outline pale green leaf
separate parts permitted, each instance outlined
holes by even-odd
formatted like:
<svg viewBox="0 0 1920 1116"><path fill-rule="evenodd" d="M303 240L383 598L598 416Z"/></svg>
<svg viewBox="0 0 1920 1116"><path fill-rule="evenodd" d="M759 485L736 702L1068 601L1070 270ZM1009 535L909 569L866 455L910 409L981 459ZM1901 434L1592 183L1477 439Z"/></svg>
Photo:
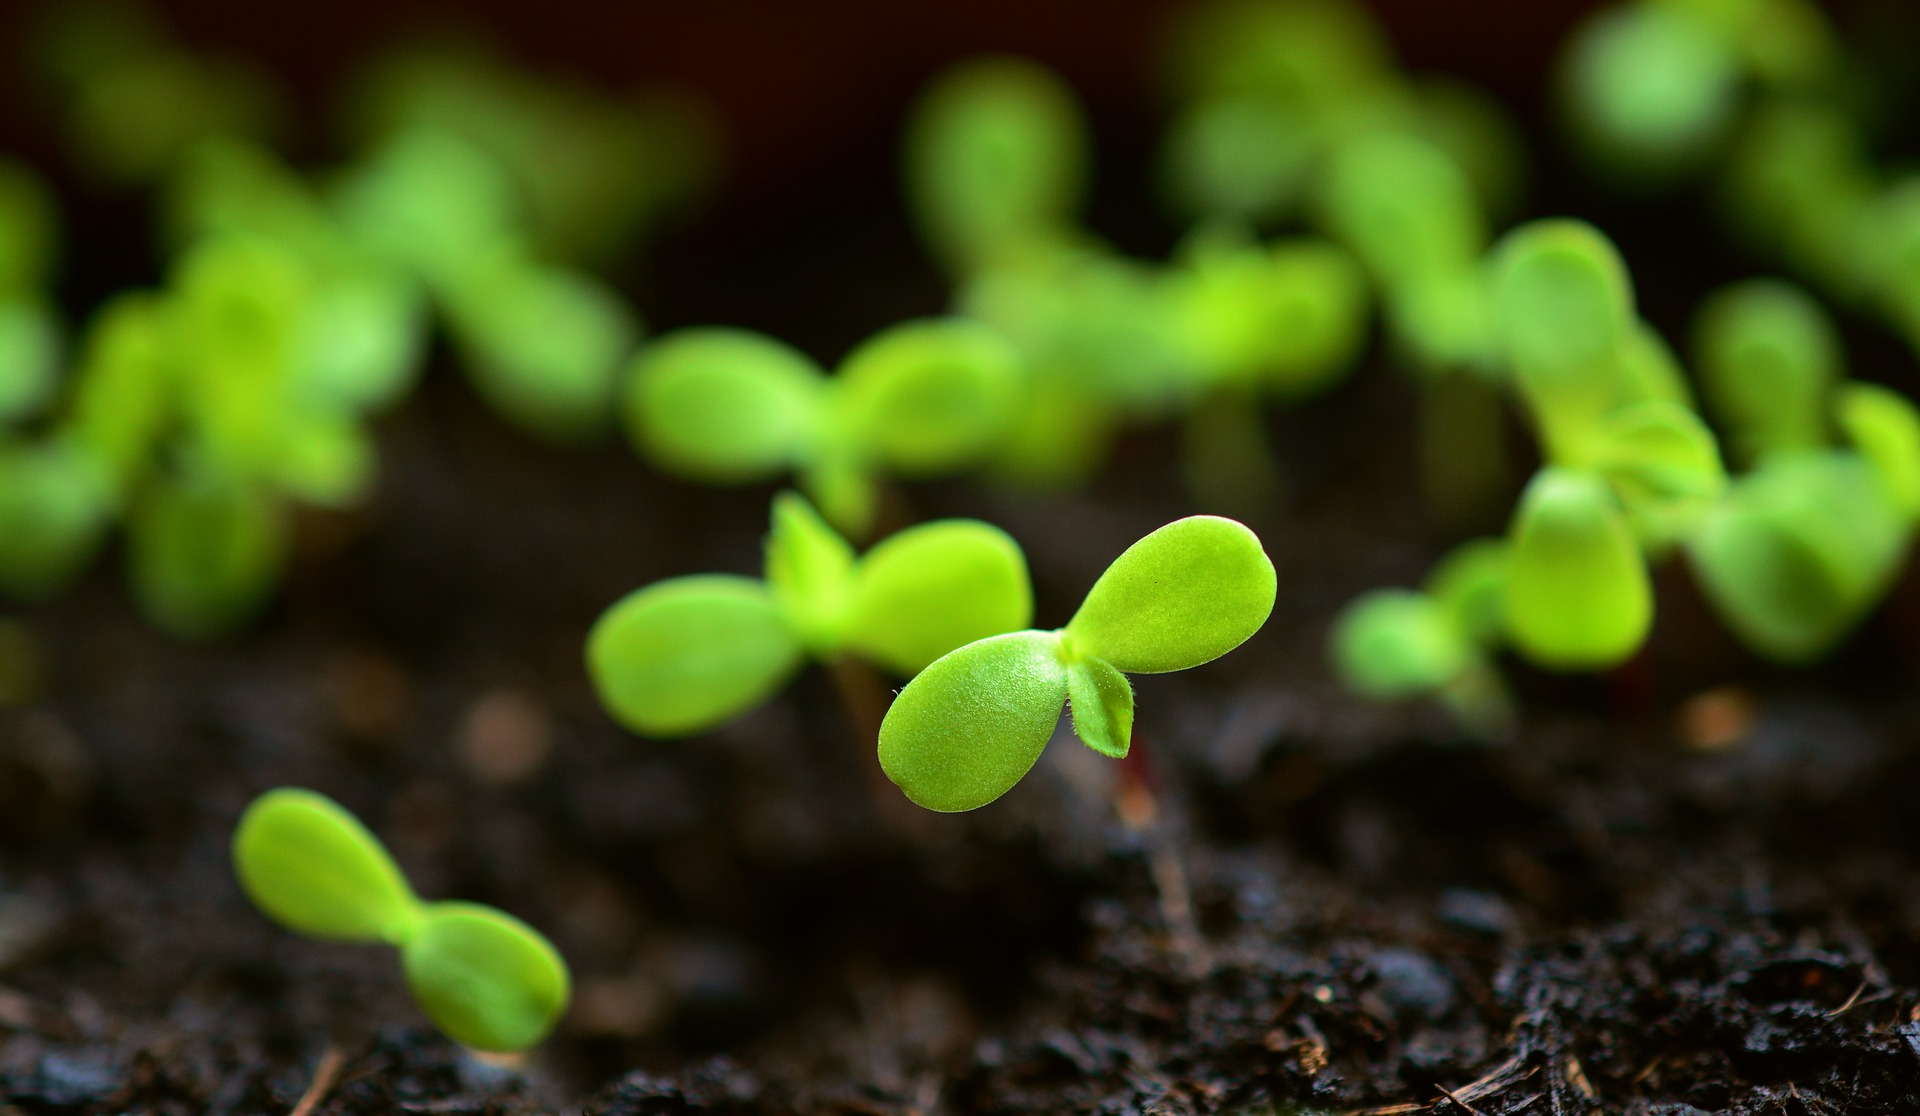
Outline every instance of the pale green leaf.
<svg viewBox="0 0 1920 1116"><path fill-rule="evenodd" d="M932 811L955 812L981 808L1007 792L1035 765L1057 726L1069 689L1057 633L1024 631L991 637L962 647L933 662L903 689L884 716L877 751L883 771L915 803Z"/></svg>
<svg viewBox="0 0 1920 1116"><path fill-rule="evenodd" d="M35 301L0 297L0 424L15 424L39 414L52 397L58 380L60 353L60 335L58 322L48 308Z"/></svg>
<svg viewBox="0 0 1920 1116"><path fill-rule="evenodd" d="M137 293L118 296L101 309L88 329L70 402L69 419L73 439L105 466L117 491L128 490L150 465L177 402L170 362L172 355L163 304L153 295Z"/></svg>
<svg viewBox="0 0 1920 1116"><path fill-rule="evenodd" d="M703 575L670 579L641 589L616 602L595 624L588 637L586 653L589 672L601 700L615 720L638 734L660 737L682 736L708 730L754 707L777 689L802 663L802 647L789 622L760 582L726 575Z"/></svg>
<svg viewBox="0 0 1920 1116"><path fill-rule="evenodd" d="M322 794L299 788L279 788L262 794L246 809L233 835L231 850L235 874L247 895L262 912L291 931L321 939L402 943L418 929L422 915L419 901L382 843L350 812Z"/></svg>
<svg viewBox="0 0 1920 1116"><path fill-rule="evenodd" d="M377 468L377 451L367 430L346 417L320 413L291 415L272 473L273 480L288 494L304 502L332 508L349 508L363 501L371 489Z"/></svg>
<svg viewBox="0 0 1920 1116"><path fill-rule="evenodd" d="M845 438L862 449L862 455L903 475L931 475L974 464L994 449L1009 427L1024 382L1019 356L1000 334L976 322L958 318L907 322L886 329L858 347L842 364L837 377L834 412Z"/></svg>
<svg viewBox="0 0 1920 1116"><path fill-rule="evenodd" d="M1081 658L1067 665L1068 699L1075 734L1092 750L1114 759L1124 758L1130 749L1134 711L1134 697L1130 683L1123 673L1105 661L1095 658Z"/></svg>
<svg viewBox="0 0 1920 1116"><path fill-rule="evenodd" d="M1233 650L1258 630L1270 614L1276 594L1276 574L1256 535L1239 522L1214 516L1192 516L1164 526L1132 545L1100 576L1064 632L1076 655L1103 658L1124 672L1159 673L1195 667Z"/></svg>
<svg viewBox="0 0 1920 1116"><path fill-rule="evenodd" d="M1376 279L1389 287L1462 270L1483 253L1487 239L1485 219L1464 170L1436 145L1416 136L1384 127L1362 130L1332 150L1321 179L1318 204L1327 229L1352 248Z"/></svg>
<svg viewBox="0 0 1920 1116"><path fill-rule="evenodd" d="M1713 435L1692 411L1672 402L1656 401L1632 404L1607 415L1596 437L1593 463L1613 487L1642 541L1656 547L1683 538L1726 488L1726 474Z"/></svg>
<svg viewBox="0 0 1920 1116"><path fill-rule="evenodd" d="M1354 692L1374 699L1395 699L1433 693L1457 679L1474 659L1474 650L1437 602L1426 594L1399 588L1370 591L1348 605L1335 619L1331 641L1332 660L1342 680Z"/></svg>
<svg viewBox="0 0 1920 1116"><path fill-rule="evenodd" d="M766 479L792 468L810 453L822 413L824 376L809 358L772 338L743 330L704 328L679 331L662 337L641 351L624 396L627 433L638 449L660 468L689 479L727 483Z"/></svg>
<svg viewBox="0 0 1920 1116"><path fill-rule="evenodd" d="M1504 598L1510 547L1506 539L1477 539L1459 545L1438 563L1426 580L1425 591L1455 630L1474 645L1483 648L1492 648L1504 640L1506 627Z"/></svg>
<svg viewBox="0 0 1920 1116"><path fill-rule="evenodd" d="M1562 670L1590 670L1611 667L1631 656L1644 641L1653 617L1652 589L1646 564L1618 502L1601 479L1590 473L1550 468L1540 471L1524 494L1512 524L1504 609L1515 647L1539 665Z"/></svg>
<svg viewBox="0 0 1920 1116"><path fill-rule="evenodd" d="M842 639L843 619L853 587L854 551L847 541L831 529L804 497L792 492L784 492L775 497L765 559L766 582L774 600L816 655L829 655L838 649Z"/></svg>
<svg viewBox="0 0 1920 1116"><path fill-rule="evenodd" d="M849 649L900 675L913 675L947 652L979 639L1027 628L1032 622L1032 592L1024 556L1016 542L995 526L972 520L944 520L913 527L886 538L860 559L845 629Z"/></svg>
<svg viewBox="0 0 1920 1116"><path fill-rule="evenodd" d="M201 638L223 634L251 619L271 595L286 559L287 529L283 510L271 496L250 487L209 478L157 479L143 492L128 524L128 556L132 589L143 614L155 625L181 638Z"/></svg>
<svg viewBox="0 0 1920 1116"><path fill-rule="evenodd" d="M544 937L522 921L493 908L471 903L447 902L426 906L420 930L401 948L407 982L425 1013L445 1035L472 1049L495 1052L519 1051L536 1045L549 1034L568 1004L571 980L563 959Z"/></svg>
<svg viewBox="0 0 1920 1116"><path fill-rule="evenodd" d="M1840 390L1836 406L1838 422L1855 448L1874 466L1896 506L1911 520L1920 517L1920 411L1903 395L1875 384L1849 383Z"/></svg>
<svg viewBox="0 0 1920 1116"><path fill-rule="evenodd" d="M1606 8L1576 32L1562 80L1575 133L1604 165L1625 177L1660 180L1697 164L1710 153L1736 108L1741 76L1731 44L1687 4L1645 3Z"/></svg>
<svg viewBox="0 0 1920 1116"><path fill-rule="evenodd" d="M1699 313L1695 325L1696 364L1708 408L1729 433L1729 441L1742 461L1752 461L1774 451L1816 449L1827 444L1826 398L1841 373L1842 357L1837 331L1828 313L1800 288L1777 280L1756 280L1723 289L1711 297Z"/></svg>
<svg viewBox="0 0 1920 1116"><path fill-rule="evenodd" d="M110 479L80 445L56 439L23 443L0 438L0 593L17 598L40 599L60 589L79 573L100 544L111 515Z"/></svg>
<svg viewBox="0 0 1920 1116"><path fill-rule="evenodd" d="M801 487L827 520L838 530L857 540L870 538L880 503L879 482L868 464L856 455L836 450L821 455L801 470L798 480Z"/></svg>

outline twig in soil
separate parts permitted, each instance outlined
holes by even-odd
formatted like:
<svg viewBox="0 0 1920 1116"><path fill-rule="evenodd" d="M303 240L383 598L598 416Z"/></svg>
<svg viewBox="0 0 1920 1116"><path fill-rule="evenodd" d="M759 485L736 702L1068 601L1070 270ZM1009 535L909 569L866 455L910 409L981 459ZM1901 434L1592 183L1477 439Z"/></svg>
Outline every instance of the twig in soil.
<svg viewBox="0 0 1920 1116"><path fill-rule="evenodd" d="M331 1044L323 1053L310 1085L291 1111L290 1116L309 1116L316 1111L333 1087L346 1063L345 1053Z"/></svg>
<svg viewBox="0 0 1920 1116"><path fill-rule="evenodd" d="M1847 1000L1839 1007L1827 1013L1827 1019L1836 1018L1862 1005L1881 1001L1891 997L1894 993L1890 990L1883 990L1869 996L1863 995L1870 984L1871 980L1863 980Z"/></svg>
<svg viewBox="0 0 1920 1116"><path fill-rule="evenodd" d="M1439 1090L1451 1102L1465 1111L1471 1116L1484 1116L1470 1104L1460 1098L1444 1086L1435 1085Z"/></svg>

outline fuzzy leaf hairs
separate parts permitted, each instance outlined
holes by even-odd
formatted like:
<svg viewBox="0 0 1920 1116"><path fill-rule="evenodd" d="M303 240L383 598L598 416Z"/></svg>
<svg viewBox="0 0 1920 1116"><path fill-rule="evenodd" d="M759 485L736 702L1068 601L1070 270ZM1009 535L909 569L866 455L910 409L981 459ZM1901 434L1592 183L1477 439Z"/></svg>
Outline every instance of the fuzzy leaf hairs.
<svg viewBox="0 0 1920 1116"><path fill-rule="evenodd" d="M1254 533L1237 521L1197 515L1167 524L1129 547L1098 579L1067 627L1053 631L1023 630L979 640L942 656L913 679L897 697L881 725L878 756L883 770L914 803L934 811L955 812L980 808L1006 793L1033 767L1054 731L1064 705L1070 705L1075 733L1093 750L1118 759L1128 752L1134 709L1128 673L1164 673L1198 666L1233 650L1260 628L1272 610L1276 589L1275 570Z"/></svg>
<svg viewBox="0 0 1920 1116"><path fill-rule="evenodd" d="M603 704L620 724L646 737L677 737L709 730L764 701L809 657L825 661L852 654L902 676L910 676L955 647L1029 624L1033 598L1024 556L1012 538L989 524L971 520L938 520L893 534L859 558L803 497L789 491L775 498L763 580L716 574L672 578L636 591L611 607L590 632L586 652L589 671Z"/></svg>
<svg viewBox="0 0 1920 1116"><path fill-rule="evenodd" d="M399 948L407 981L422 1009L439 1029L456 1042L482 1051L517 1051L536 1045L546 1037L570 1000L570 978L563 959L544 937L521 921L494 908L467 902L423 902L416 896L385 848L351 813L322 794L298 788L279 788L261 795L244 813L232 839L233 868L245 893L264 914L292 931L317 939L390 944Z"/></svg>

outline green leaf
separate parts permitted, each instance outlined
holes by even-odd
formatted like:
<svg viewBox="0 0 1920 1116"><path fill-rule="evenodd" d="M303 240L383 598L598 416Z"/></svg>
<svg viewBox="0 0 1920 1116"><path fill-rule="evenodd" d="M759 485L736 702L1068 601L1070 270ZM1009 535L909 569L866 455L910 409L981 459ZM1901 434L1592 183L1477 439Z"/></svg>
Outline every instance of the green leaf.
<svg viewBox="0 0 1920 1116"><path fill-rule="evenodd" d="M368 431L348 418L323 414L291 415L271 477L288 494L307 503L333 508L349 508L364 500L372 486L377 468L377 453Z"/></svg>
<svg viewBox="0 0 1920 1116"><path fill-rule="evenodd" d="M615 720L640 735L663 737L688 735L710 729L754 707L777 689L802 663L802 647L791 626L764 586L749 579L723 575L701 575L671 579L643 588L615 603L594 625L587 642L587 665L600 699Z"/></svg>
<svg viewBox="0 0 1920 1116"><path fill-rule="evenodd" d="M871 536L881 497L879 483L868 464L852 453L838 448L822 453L799 473L799 484L829 522L850 537L863 540Z"/></svg>
<svg viewBox="0 0 1920 1116"><path fill-rule="evenodd" d="M1214 516L1193 516L1165 525L1129 547L1098 579L1064 632L1076 656L1100 658L1129 673L1160 673L1195 667L1233 650L1258 630L1270 614L1276 594L1276 574L1256 535L1239 522Z"/></svg>
<svg viewBox="0 0 1920 1116"><path fill-rule="evenodd" d="M1562 82L1576 132L1597 158L1618 173L1640 179L1662 179L1697 164L1711 152L1736 108L1741 76L1737 60L1727 40L1682 4L1637 4L1604 10L1576 32Z"/></svg>
<svg viewBox="0 0 1920 1116"><path fill-rule="evenodd" d="M884 330L858 347L842 364L836 380L834 413L844 434L867 457L903 475L933 475L976 463L995 447L1008 429L1023 386L1020 358L1004 339L987 327L964 318L906 322Z"/></svg>
<svg viewBox="0 0 1920 1116"><path fill-rule="evenodd" d="M1299 398L1325 389L1351 368L1367 339L1369 296L1364 273L1348 252L1330 243L1305 239L1275 244L1270 251L1270 289L1273 341L1269 366L1269 383L1286 398Z"/></svg>
<svg viewBox="0 0 1920 1116"><path fill-rule="evenodd" d="M1826 397L1841 373L1842 357L1837 330L1826 311L1800 288L1781 281L1757 280L1726 288L1713 295L1700 311L1695 324L1696 361L1706 401L1715 418L1729 431L1731 445L1744 462L1776 451L1816 449L1827 445Z"/></svg>
<svg viewBox="0 0 1920 1116"><path fill-rule="evenodd" d="M57 591L78 574L96 550L108 524L112 508L108 480L96 462L79 445L57 439L35 442L0 440L0 594L34 601Z"/></svg>
<svg viewBox="0 0 1920 1116"><path fill-rule="evenodd" d="M1726 474L1713 435L1693 412L1673 402L1655 401L1630 405L1607 415L1597 436L1594 464L1613 487L1641 539L1656 547L1683 538L1726 488Z"/></svg>
<svg viewBox="0 0 1920 1116"><path fill-rule="evenodd" d="M341 220L357 242L437 286L457 281L463 270L476 265L509 241L516 219L513 185L506 169L480 148L444 130L416 127L397 134L347 177L341 197Z"/></svg>
<svg viewBox="0 0 1920 1116"><path fill-rule="evenodd" d="M0 298L0 425L21 422L38 414L51 398L57 385L60 354L59 326L51 312L37 302Z"/></svg>
<svg viewBox="0 0 1920 1116"><path fill-rule="evenodd" d="M964 63L945 74L923 95L909 123L906 144L909 194L922 232L954 269L972 269L1071 222L1082 193L1087 142L1080 110L1071 90L1056 75L1033 63L1013 58L986 58Z"/></svg>
<svg viewBox="0 0 1920 1116"><path fill-rule="evenodd" d="M425 306L417 288L396 271L364 267L324 280L316 289L295 344L296 375L304 397L316 405L358 414L390 407L414 385L421 367L426 338Z"/></svg>
<svg viewBox="0 0 1920 1116"><path fill-rule="evenodd" d="M128 491L150 466L177 403L169 361L172 356L164 311L155 296L131 293L113 299L98 314L88 330L70 403L69 429L75 442L105 466L118 493Z"/></svg>
<svg viewBox="0 0 1920 1116"><path fill-rule="evenodd" d="M1102 659L1082 658L1067 665L1068 698L1074 730L1083 743L1096 752L1114 759L1124 759L1130 748L1134 710L1134 697L1130 683L1123 673Z"/></svg>
<svg viewBox="0 0 1920 1116"><path fill-rule="evenodd" d="M913 527L889 537L870 550L859 562L845 628L848 648L897 674L910 677L947 652L976 640L1029 627L1034 603L1024 556L1015 540L994 526L974 520L944 520Z"/></svg>
<svg viewBox="0 0 1920 1116"><path fill-rule="evenodd" d="M426 906L420 929L401 949L408 984L426 1014L442 1032L459 1043L481 1051L519 1051L537 1044L551 1032L570 999L570 977L565 963L551 944L531 926L496 909L472 903L446 902Z"/></svg>
<svg viewBox="0 0 1920 1116"><path fill-rule="evenodd" d="M1349 688L1365 697L1384 700L1398 699L1436 692L1457 678L1474 662L1474 650L1438 603L1426 594L1400 588L1368 592L1348 605L1334 621L1331 649L1336 670Z"/></svg>
<svg viewBox="0 0 1920 1116"><path fill-rule="evenodd" d="M1842 452L1777 454L1737 483L1692 539L1690 553L1706 594L1726 623L1752 650L1783 663L1801 663L1817 659L1839 641L1873 606L1890 585L1908 548L1908 522L1866 460Z"/></svg>
<svg viewBox="0 0 1920 1116"><path fill-rule="evenodd" d="M959 812L986 806L1012 788L1034 766L1056 728L1068 693L1067 669L1061 658L1061 639L1057 633L1025 631L995 636L964 646L936 660L907 684L887 712L879 734L878 753L883 772L916 804L934 811Z"/></svg>
<svg viewBox="0 0 1920 1116"><path fill-rule="evenodd" d="M1162 164L1168 190L1183 210L1196 214L1270 223L1295 206L1309 181L1318 146L1309 122L1298 108L1257 96L1218 97L1190 104L1169 125Z"/></svg>
<svg viewBox="0 0 1920 1116"><path fill-rule="evenodd" d="M1429 575L1424 589L1456 631L1478 648L1489 649L1503 642L1506 630L1505 607L1505 587L1511 545L1504 539L1478 539L1461 544L1444 557Z"/></svg>
<svg viewBox="0 0 1920 1116"><path fill-rule="evenodd" d="M1840 390L1837 405L1837 418L1849 441L1876 469L1894 503L1909 520L1920 518L1920 412L1905 396L1877 384L1849 383Z"/></svg>
<svg viewBox="0 0 1920 1116"><path fill-rule="evenodd" d="M1385 128L1371 128L1338 145L1329 156L1320 187L1319 206L1326 227L1355 252L1377 280L1390 287L1464 269L1480 256L1487 242L1485 219L1465 171L1437 146L1414 135Z"/></svg>
<svg viewBox="0 0 1920 1116"><path fill-rule="evenodd" d="M1613 245L1592 226L1568 219L1532 222L1508 234L1493 251L1494 294L1499 332L1516 380L1540 424L1555 461L1573 457L1601 420L1621 399L1619 372L1622 347L1634 336L1637 326L1628 272Z"/></svg>
<svg viewBox="0 0 1920 1116"><path fill-rule="evenodd" d="M1613 666L1631 656L1643 643L1653 619L1652 591L1645 561L1616 499L1597 475L1548 467L1527 486L1512 526L1505 601L1508 628L1519 651L1541 665L1558 670L1592 670Z"/></svg>
<svg viewBox="0 0 1920 1116"><path fill-rule="evenodd" d="M619 374L633 352L639 330L634 317L615 292L584 272L534 265L509 257L475 267L453 290L449 307L455 334L467 355L467 370L481 394L498 413L534 436L557 442L578 440L600 432L613 412Z"/></svg>
<svg viewBox="0 0 1920 1116"><path fill-rule="evenodd" d="M143 614L158 627L180 638L195 639L223 634L245 623L262 607L274 588L286 559L287 541L283 510L275 500L252 487L205 477L156 479L143 494L128 523L128 555L131 587Z"/></svg>
<svg viewBox="0 0 1920 1116"><path fill-rule="evenodd" d="M766 581L774 601L792 622L814 654L823 656L836 652L842 641L843 620L853 588L854 551L844 538L833 531L805 499L796 493L784 492L775 497L772 514L772 529L766 544Z"/></svg>
<svg viewBox="0 0 1920 1116"><path fill-rule="evenodd" d="M790 469L810 454L823 409L824 377L816 365L801 353L767 336L741 330L707 328L678 331L660 338L642 350L626 390L625 413L629 438L657 467L689 479L727 484L768 478Z"/></svg>
<svg viewBox="0 0 1920 1116"><path fill-rule="evenodd" d="M398 944L413 936L422 922L422 906L384 846L355 816L328 797L301 788L279 788L262 794L245 811L233 835L231 850L234 871L245 893L262 912L288 929L314 938Z"/></svg>

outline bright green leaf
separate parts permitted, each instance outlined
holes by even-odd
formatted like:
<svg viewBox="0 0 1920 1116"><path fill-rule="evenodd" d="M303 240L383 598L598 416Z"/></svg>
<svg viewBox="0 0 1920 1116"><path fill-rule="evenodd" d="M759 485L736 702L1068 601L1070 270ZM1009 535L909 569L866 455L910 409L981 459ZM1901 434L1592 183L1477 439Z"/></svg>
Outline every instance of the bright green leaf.
<svg viewBox="0 0 1920 1116"><path fill-rule="evenodd" d="M280 788L261 795L245 811L234 833L231 850L235 874L254 905L285 928L316 938L398 944L412 936L422 921L421 905L384 846L356 817L331 799L306 789Z"/></svg>
<svg viewBox="0 0 1920 1116"><path fill-rule="evenodd" d="M1613 487L1640 537L1651 545L1663 545L1683 537L1726 487L1726 476L1713 435L1692 411L1672 402L1656 401L1632 404L1607 415L1598 434L1593 463Z"/></svg>
<svg viewBox="0 0 1920 1116"><path fill-rule="evenodd" d="M1009 425L1022 388L1023 376L1019 356L1001 336L977 322L957 318L906 322L881 331L854 350L842 364L835 381L835 410L844 437L863 449L862 455L905 475L929 475L973 464L994 449Z"/></svg>
<svg viewBox="0 0 1920 1116"><path fill-rule="evenodd" d="M459 1043L481 1051L519 1051L537 1044L549 1034L570 1000L570 978L565 963L551 944L528 924L495 909L471 903L446 902L427 905L419 930L401 949L407 982L424 1011L440 1030Z"/></svg>
<svg viewBox="0 0 1920 1116"><path fill-rule="evenodd" d="M181 638L201 638L224 633L249 620L264 604L276 584L286 558L287 530L283 510L271 497L247 486L206 478L155 480L143 493L128 522L128 557L132 590L141 610L153 624Z"/></svg>
<svg viewBox="0 0 1920 1116"><path fill-rule="evenodd" d="M1159 673L1195 667L1233 650L1258 630L1270 614L1276 594L1276 574L1256 535L1240 523L1219 517L1195 515L1164 526L1132 545L1101 575L1064 631L1075 655L1098 657L1129 673Z"/></svg>
<svg viewBox="0 0 1920 1116"><path fill-rule="evenodd" d="M1124 674L1102 659L1082 658L1070 662L1067 667L1068 699L1075 733L1088 747L1101 754L1116 759L1125 758L1130 748L1134 710L1134 697L1130 683Z"/></svg>
<svg viewBox="0 0 1920 1116"><path fill-rule="evenodd" d="M1325 227L1353 250L1377 280L1390 287L1436 275L1459 272L1483 253L1487 238L1485 220L1466 174L1446 153L1424 139L1398 131L1377 128L1363 131L1331 153L1320 184L1319 207Z"/></svg>
<svg viewBox="0 0 1920 1116"><path fill-rule="evenodd" d="M1840 389L1836 407L1838 422L1855 448L1874 466L1894 503L1910 520L1920 518L1920 412L1905 396L1879 385L1851 382Z"/></svg>
<svg viewBox="0 0 1920 1116"><path fill-rule="evenodd" d="M1750 462L1774 451L1817 449L1827 444L1826 397L1841 373L1842 357L1836 328L1827 312L1800 288L1779 281L1759 279L1717 291L1701 309L1695 323L1696 363L1708 407L1729 433L1729 441L1742 459Z"/></svg>
<svg viewBox="0 0 1920 1116"><path fill-rule="evenodd" d="M1551 468L1540 471L1523 495L1512 525L1505 600L1507 623L1515 646L1530 659L1555 670L1587 670L1611 667L1631 656L1645 640L1653 615L1652 591L1647 566L1619 505L1602 480L1590 473Z"/></svg>
<svg viewBox="0 0 1920 1116"><path fill-rule="evenodd" d="M89 327L70 402L70 429L74 440L105 466L119 492L127 491L150 466L176 404L166 314L156 298L143 294L128 294L108 302Z"/></svg>
<svg viewBox="0 0 1920 1116"><path fill-rule="evenodd" d="M968 520L945 520L909 528L883 540L860 559L845 629L848 648L903 676L913 675L947 652L982 638L1027 628L1032 621L1032 592L1023 553L1012 538L989 524Z"/></svg>
<svg viewBox="0 0 1920 1116"><path fill-rule="evenodd" d="M626 391L625 412L628 433L635 446L659 467L690 479L727 483L769 478L789 469L810 452L822 412L825 381L817 366L801 353L769 337L741 330L707 328L678 331L658 339L641 351Z"/></svg>
<svg viewBox="0 0 1920 1116"><path fill-rule="evenodd" d="M1496 646L1505 639L1505 592L1510 546L1506 539L1478 539L1461 544L1446 555L1430 574L1425 585L1425 594L1431 597L1450 625L1472 644L1484 649Z"/></svg>
<svg viewBox="0 0 1920 1116"><path fill-rule="evenodd" d="M36 415L52 397L57 382L60 353L59 325L49 310L37 302L0 298L0 425L19 422Z"/></svg>
<svg viewBox="0 0 1920 1116"><path fill-rule="evenodd" d="M776 690L801 665L802 647L790 624L763 585L748 579L719 574L675 578L643 588L615 603L595 624L587 641L587 667L602 702L617 721L638 734L660 737L683 736L707 730L752 708Z"/></svg>
<svg viewBox="0 0 1920 1116"><path fill-rule="evenodd" d="M1474 658L1474 650L1432 596L1399 588L1369 592L1349 604L1334 620L1331 648L1334 665L1345 684L1355 692L1373 699L1396 699L1432 693L1449 684L1465 670Z"/></svg>
<svg viewBox="0 0 1920 1116"><path fill-rule="evenodd" d="M1682 3L1639 3L1606 9L1575 33L1562 82L1575 130L1596 156L1613 169L1640 177L1663 178L1697 164L1708 155L1733 114L1741 77L1729 43Z"/></svg>
<svg viewBox="0 0 1920 1116"><path fill-rule="evenodd" d="M110 482L101 468L78 444L59 440L29 442L0 439L0 594L36 600L56 591L77 575L94 552L104 533L111 511Z"/></svg>
<svg viewBox="0 0 1920 1116"><path fill-rule="evenodd" d="M775 498L772 514L772 529L766 543L766 581L774 601L796 627L814 654L830 653L838 648L842 637L842 621L853 586L854 553L852 547L826 523L802 495L786 491Z"/></svg>
<svg viewBox="0 0 1920 1116"><path fill-rule="evenodd" d="M1061 658L1061 639L1057 633L1022 631L992 637L964 646L936 660L912 680L894 701L883 721L877 746L882 771L916 804L934 811L955 812L980 808L1005 794L1035 765L1056 728L1068 694L1067 670Z"/></svg>

